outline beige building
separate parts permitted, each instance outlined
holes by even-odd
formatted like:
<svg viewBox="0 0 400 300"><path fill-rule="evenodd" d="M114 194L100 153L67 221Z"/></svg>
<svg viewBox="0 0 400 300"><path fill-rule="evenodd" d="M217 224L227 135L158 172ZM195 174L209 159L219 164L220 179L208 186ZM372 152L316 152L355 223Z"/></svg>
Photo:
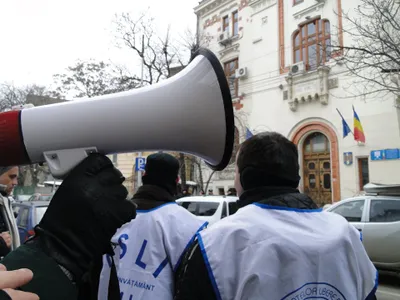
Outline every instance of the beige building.
<svg viewBox="0 0 400 300"><path fill-rule="evenodd" d="M218 56L230 83L236 115L246 115L246 125L236 124L243 137L247 126L254 132L272 130L282 133L298 145L300 155L301 175L300 189L322 204L337 201L361 193L366 182L384 183L400 183L400 161L399 157L400 139L400 110L393 95L377 99L351 98L348 93L356 88L344 65L337 59L344 53L331 51L329 45L349 45L352 41L343 29L350 27L342 17L341 11L353 11L359 1L317 0L202 0L195 9L198 19L198 35L206 38L205 45ZM353 130L353 104L361 121L366 137L366 143L356 142L351 134L343 139L342 121L336 109L342 113L349 126ZM210 185L215 191L226 190L233 185L233 175L231 171L216 175Z"/></svg>

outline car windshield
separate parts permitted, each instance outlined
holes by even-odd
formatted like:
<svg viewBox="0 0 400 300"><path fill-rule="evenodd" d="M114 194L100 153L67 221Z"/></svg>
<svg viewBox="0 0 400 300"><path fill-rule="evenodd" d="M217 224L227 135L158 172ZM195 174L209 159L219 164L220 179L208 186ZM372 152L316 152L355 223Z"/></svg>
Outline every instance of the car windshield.
<svg viewBox="0 0 400 300"><path fill-rule="evenodd" d="M220 204L220 202L212 202L192 201L186 201L179 204L182 206L192 213L198 216L213 216L218 208Z"/></svg>
<svg viewBox="0 0 400 300"><path fill-rule="evenodd" d="M47 209L47 206L42 206L40 207L36 207L36 222L35 226L36 225L40 222L44 215Z"/></svg>
<svg viewBox="0 0 400 300"><path fill-rule="evenodd" d="M198 216L210 216L214 215L220 204L219 202L199 202Z"/></svg>

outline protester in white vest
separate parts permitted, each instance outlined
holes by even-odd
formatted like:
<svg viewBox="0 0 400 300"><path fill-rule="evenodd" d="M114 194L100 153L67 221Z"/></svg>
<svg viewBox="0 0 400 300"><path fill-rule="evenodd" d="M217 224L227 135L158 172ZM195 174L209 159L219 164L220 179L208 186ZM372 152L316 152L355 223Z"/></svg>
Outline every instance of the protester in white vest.
<svg viewBox="0 0 400 300"><path fill-rule="evenodd" d="M218 300L299 300L309 299L354 300L376 299L375 294L378 283L377 272L367 255L360 239L360 233L341 216L323 211L307 196L297 190L300 178L299 173L298 152L296 146L282 135L271 131L253 136L242 144L236 159L235 187L240 198L238 202L240 208L237 213L220 221L197 235L197 240L187 252L178 271L175 292L175 300L197 299Z"/></svg>
<svg viewBox="0 0 400 300"><path fill-rule="evenodd" d="M103 260L103 268L101 272L98 294L98 299L115 300L110 295L110 288L115 289L112 285L113 277L117 276L121 300L165 300L173 299L174 276L176 270L180 263L183 254L193 241L196 233L206 227L207 223L199 219L175 202L178 181L179 163L175 157L165 153L158 153L148 156L143 177L143 184L132 199L137 206L137 215L135 219L121 227L111 240L116 246L114 250L115 254L113 258L105 256ZM113 274L113 262L116 267L116 274Z"/></svg>

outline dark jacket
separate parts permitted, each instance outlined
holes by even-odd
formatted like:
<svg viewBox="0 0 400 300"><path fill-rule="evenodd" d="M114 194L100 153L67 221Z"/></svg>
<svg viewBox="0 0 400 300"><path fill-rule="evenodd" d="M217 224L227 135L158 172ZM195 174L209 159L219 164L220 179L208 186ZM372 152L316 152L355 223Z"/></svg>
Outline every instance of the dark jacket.
<svg viewBox="0 0 400 300"><path fill-rule="evenodd" d="M10 248L8 247L6 243L2 237L0 237L0 257L4 257L5 256L10 252Z"/></svg>
<svg viewBox="0 0 400 300"><path fill-rule="evenodd" d="M206 266L197 241L188 249L175 275L175 295L174 300L200 300L204 299L211 300L217 300L212 284L210 280ZM288 188L279 188L265 187L247 191L243 194L238 201L238 206L242 207L252 203L257 202L268 205L301 209L314 209L319 207L307 196L298 192L296 189ZM376 300L374 293L367 300Z"/></svg>
<svg viewBox="0 0 400 300"><path fill-rule="evenodd" d="M0 257L4 257L6 255L10 252L10 248L8 247L6 243L2 237L0 237ZM10 230L8 227L6 222L5 222L3 213L0 209L0 233L5 232L9 232ZM11 210L12 212L12 209Z"/></svg>
<svg viewBox="0 0 400 300"><path fill-rule="evenodd" d="M166 190L158 186L152 185L144 185L138 189L137 193L133 196L132 200L137 206L137 210L146 210L153 209L161 205L171 202L175 202L175 197Z"/></svg>
<svg viewBox="0 0 400 300"><path fill-rule="evenodd" d="M77 289L64 273L55 260L46 255L43 250L39 248L37 244L32 243L30 244L23 244L15 250L11 252L0 262L6 265L7 269L14 270L23 267L32 270L36 279L24 286L23 290L35 293L39 293L41 296L40 300L51 300L55 299L60 300L72 300L77 299ZM2 300L8 298L0 298Z"/></svg>

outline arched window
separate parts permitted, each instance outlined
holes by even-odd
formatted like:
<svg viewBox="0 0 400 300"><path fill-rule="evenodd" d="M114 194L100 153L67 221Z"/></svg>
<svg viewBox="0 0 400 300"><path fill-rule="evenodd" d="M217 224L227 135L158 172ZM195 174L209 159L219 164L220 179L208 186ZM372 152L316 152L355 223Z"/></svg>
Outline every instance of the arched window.
<svg viewBox="0 0 400 300"><path fill-rule="evenodd" d="M326 136L318 132L317 132L308 136L304 142L304 154L307 155L307 154L328 153L330 152L330 147L329 142Z"/></svg>
<svg viewBox="0 0 400 300"><path fill-rule="evenodd" d="M294 63L304 61L307 70L312 70L325 63L331 58L331 40L330 25L329 20L315 19L307 23L300 25L298 30L293 34L293 59Z"/></svg>

